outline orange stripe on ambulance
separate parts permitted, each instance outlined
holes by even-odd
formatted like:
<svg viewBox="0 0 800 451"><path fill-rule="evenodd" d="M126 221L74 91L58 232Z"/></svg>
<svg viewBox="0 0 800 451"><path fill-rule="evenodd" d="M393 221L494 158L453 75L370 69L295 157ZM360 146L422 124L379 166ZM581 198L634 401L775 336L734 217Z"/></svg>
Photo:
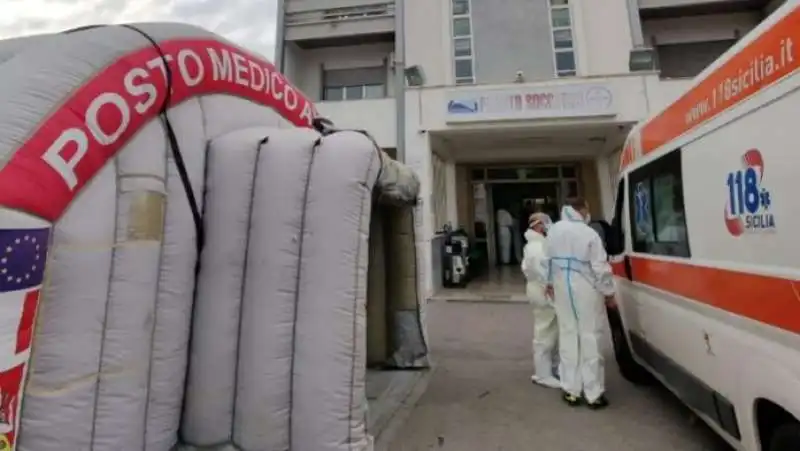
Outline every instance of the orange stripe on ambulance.
<svg viewBox="0 0 800 451"><path fill-rule="evenodd" d="M740 96L749 94L760 87L762 82L768 79L785 67L794 63L796 58L794 42L790 36L781 40L778 47L774 53L760 54L750 60L748 65L740 68L736 76L723 79L711 92L710 96L703 99L689 110L686 115L686 125L692 126L703 120L709 115L713 115L719 107L727 106L732 102L736 102Z"/></svg>
<svg viewBox="0 0 800 451"><path fill-rule="evenodd" d="M796 45L800 37L800 3L788 1L783 14L776 14L773 21L753 38L745 39L746 44L736 46L723 56L721 61L700 75L696 84L663 111L635 129L633 133L641 135L641 152L637 152L634 158L648 154L753 95L762 91L800 68L800 56Z"/></svg>

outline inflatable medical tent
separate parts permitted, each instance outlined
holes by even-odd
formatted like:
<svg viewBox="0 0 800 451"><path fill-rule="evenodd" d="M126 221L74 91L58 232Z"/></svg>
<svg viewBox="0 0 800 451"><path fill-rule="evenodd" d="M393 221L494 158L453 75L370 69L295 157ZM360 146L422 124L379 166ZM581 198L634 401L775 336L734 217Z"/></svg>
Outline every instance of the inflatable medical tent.
<svg viewBox="0 0 800 451"><path fill-rule="evenodd" d="M316 118L314 105L267 62L206 31L181 24L140 24L133 26L92 27L56 35L0 42L0 322L0 448L33 451L166 451L174 449L266 451L353 451L370 449L364 392L367 346L367 304L382 314L369 322L386 364L397 367L424 366L427 354L417 293L413 212L420 185L411 170L390 159L364 132L334 130L328 122Z"/></svg>

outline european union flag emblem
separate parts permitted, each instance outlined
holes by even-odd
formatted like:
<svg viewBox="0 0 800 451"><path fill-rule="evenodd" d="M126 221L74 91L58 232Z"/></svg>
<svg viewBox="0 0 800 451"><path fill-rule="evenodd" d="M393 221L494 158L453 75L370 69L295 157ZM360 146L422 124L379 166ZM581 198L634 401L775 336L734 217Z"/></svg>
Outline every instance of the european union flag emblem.
<svg viewBox="0 0 800 451"><path fill-rule="evenodd" d="M41 285L43 281L50 230L48 227L39 229L0 229L0 293L29 289Z"/></svg>

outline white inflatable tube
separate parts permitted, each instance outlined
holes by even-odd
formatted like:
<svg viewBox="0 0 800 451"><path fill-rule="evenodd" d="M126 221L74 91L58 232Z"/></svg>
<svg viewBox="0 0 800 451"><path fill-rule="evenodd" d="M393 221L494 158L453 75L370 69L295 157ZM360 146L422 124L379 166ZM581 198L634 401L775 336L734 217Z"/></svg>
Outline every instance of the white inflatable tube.
<svg viewBox="0 0 800 451"><path fill-rule="evenodd" d="M210 446L231 441L234 416L234 402L239 344L238 335L241 312L241 300L244 287L252 198L255 178L258 150L255 146L233 147L225 138L214 141L209 147L206 193L205 224L206 243L202 257L194 310L193 345L183 421L183 439L194 446Z"/></svg>
<svg viewBox="0 0 800 451"><path fill-rule="evenodd" d="M300 276L301 247L305 212L306 188L309 184L310 170L319 135L303 130L297 130L287 133L271 133L267 130L261 130L260 135L269 140L261 145L252 208L250 239L247 267L247 281L244 292L239 354L236 424L234 428L234 441L247 449L302 449L294 446L290 428L294 420L292 394L295 387L294 373L297 357L295 344ZM250 139L241 139L240 145L252 145Z"/></svg>

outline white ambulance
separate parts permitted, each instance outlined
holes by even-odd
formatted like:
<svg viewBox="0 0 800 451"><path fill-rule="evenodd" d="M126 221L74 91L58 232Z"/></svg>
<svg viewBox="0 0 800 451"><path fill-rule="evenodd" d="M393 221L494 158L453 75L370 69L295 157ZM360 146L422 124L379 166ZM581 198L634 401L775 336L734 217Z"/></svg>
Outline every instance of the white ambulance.
<svg viewBox="0 0 800 451"><path fill-rule="evenodd" d="M750 451L800 451L800 215L800 0L790 0L697 77L691 88L667 108L634 129L624 148L616 196L615 215L606 239L619 285L619 310L608 311L616 357L624 377L638 384L654 377L667 386L736 449Z"/></svg>

